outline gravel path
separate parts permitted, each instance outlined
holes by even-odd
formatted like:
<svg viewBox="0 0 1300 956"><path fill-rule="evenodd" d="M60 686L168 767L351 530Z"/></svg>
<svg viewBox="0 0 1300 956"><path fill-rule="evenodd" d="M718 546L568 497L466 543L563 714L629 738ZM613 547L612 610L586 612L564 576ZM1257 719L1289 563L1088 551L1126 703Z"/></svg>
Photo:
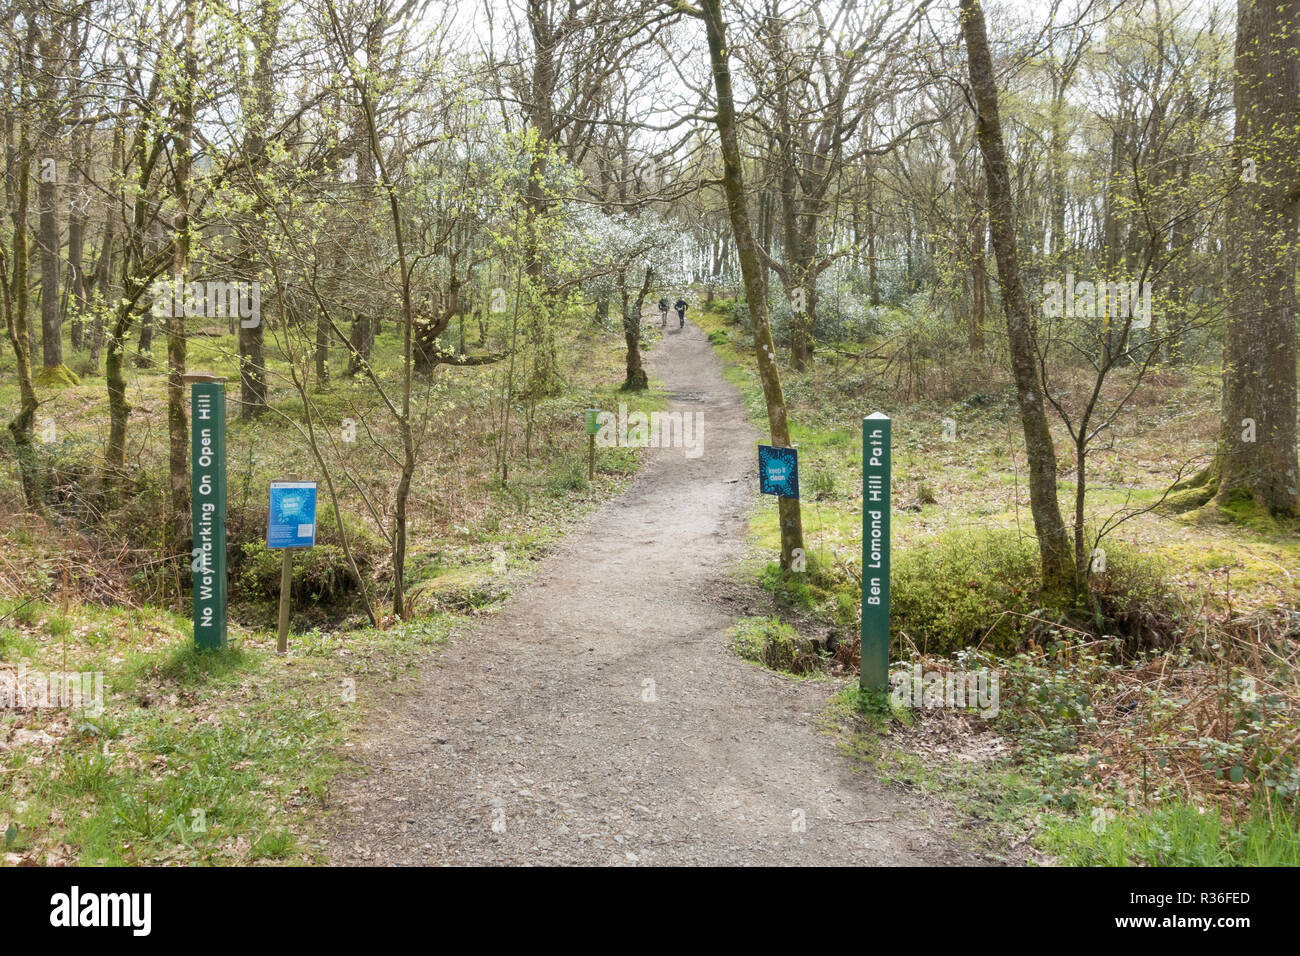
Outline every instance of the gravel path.
<svg viewBox="0 0 1300 956"><path fill-rule="evenodd" d="M350 750L364 771L341 784L330 834L332 861L344 864L957 864L979 862L954 845L937 811L854 770L816 723L830 690L827 684L788 680L736 658L727 646L727 567L742 554L746 512L756 485L756 441L737 390L725 382L703 332L689 324L683 332L672 329L649 355L652 373L675 392L674 410L704 412L703 455L691 460L681 448L655 450L631 486L578 527L494 616L431 657L413 693L395 698L392 710L372 715L364 737Z"/></svg>

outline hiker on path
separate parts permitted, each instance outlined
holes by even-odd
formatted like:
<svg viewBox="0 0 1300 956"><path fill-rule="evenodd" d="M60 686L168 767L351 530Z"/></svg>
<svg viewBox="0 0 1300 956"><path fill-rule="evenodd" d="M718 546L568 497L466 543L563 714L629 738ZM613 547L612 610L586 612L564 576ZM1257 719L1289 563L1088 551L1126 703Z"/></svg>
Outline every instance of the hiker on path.
<svg viewBox="0 0 1300 956"><path fill-rule="evenodd" d="M659 309L661 316L661 327L666 327L667 320L669 309L669 301L666 296L662 296L659 301Z"/></svg>
<svg viewBox="0 0 1300 956"><path fill-rule="evenodd" d="M679 328L684 328L685 315L687 307L687 303L683 298L679 298L674 305L679 317Z"/></svg>

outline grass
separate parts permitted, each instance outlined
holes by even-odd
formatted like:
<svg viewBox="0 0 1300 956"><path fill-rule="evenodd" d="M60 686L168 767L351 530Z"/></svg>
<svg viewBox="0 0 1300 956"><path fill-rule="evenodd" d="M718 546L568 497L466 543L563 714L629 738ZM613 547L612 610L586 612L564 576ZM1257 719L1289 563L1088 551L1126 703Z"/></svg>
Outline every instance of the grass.
<svg viewBox="0 0 1300 956"><path fill-rule="evenodd" d="M1272 818L1260 807L1240 823L1224 820L1217 808L1194 807L1183 803L1117 817L1109 816L1102 810L1089 818L1049 819L1039 843L1064 866L1300 866L1300 817L1278 814Z"/></svg>
<svg viewBox="0 0 1300 956"><path fill-rule="evenodd" d="M519 409L512 424L509 481L494 469L494 402L499 403L502 367L447 369L415 388L414 406L424 410L420 466L412 487L407 574L416 617L367 627L340 568L339 529L322 495L318 550L295 563L295 605L287 657L274 655L274 606L266 583L278 587L278 565L262 568L266 483L311 461L295 422L302 411L283 357L268 340L272 413L251 421L230 415L228 442L232 620L229 649L216 653L195 650L187 611L156 561L165 483L165 378L159 365L126 363L129 402L137 409L128 431L134 482L96 525L24 515L13 462L0 451L0 543L0 670L102 672L105 710L97 715L56 708L0 711L0 830L2 863L153 864L307 864L325 859L318 822L354 727L413 680L420 660L443 644L455 626L500 605L515 578L586 513L623 488L640 463L638 449L598 449L595 479L587 479L584 407L656 409L667 404L661 388L621 395L623 337L594 331L584 316L561 343L566 383L564 394L537 401L527 440ZM384 608L385 530L373 520L367 498L382 516L394 480L387 456L394 435L370 386L347 378L338 352L329 385L312 390L317 428L332 439L325 456L352 478L339 481L343 523L371 578L372 600ZM103 378L92 371L81 382L38 393L58 439L41 451L70 481L54 511L76 505L100 468L105 431ZM239 381L233 336L192 339L189 364ZM376 342L375 365L382 377L395 374L398 337L392 325ZM0 354L0 406L17 407L10 356ZM363 422L352 445L341 440L341 421Z"/></svg>
<svg viewBox="0 0 1300 956"><path fill-rule="evenodd" d="M0 817L13 827L6 859L109 865L148 863L247 863L262 859L309 863L316 851L280 834L300 829L307 811L326 797L331 776L342 766L335 750L358 714L354 697L340 693L345 674L364 674L366 669L317 641L294 639L290 657L274 659L270 635L236 635L231 649L199 652L190 639L187 621L164 612L140 611L154 630L169 634L152 649L100 657L73 652L68 668L106 667L103 711L31 710L5 713L3 729L38 739L36 745L14 747L5 754L6 791L0 797Z"/></svg>
<svg viewBox="0 0 1300 956"><path fill-rule="evenodd" d="M1001 367L966 365L896 380L875 374L882 367L823 349L810 372L782 371L793 440L799 448L807 574L781 573L773 561L781 540L774 499L761 498L750 513L751 555L740 572L775 595L787 627L808 618L848 643L856 640L862 516L860 422L869 412L884 411L893 418L893 560L895 660L917 654L944 667L962 665L948 658L983 640L978 666L1004 667L1002 712L992 727L955 712L919 712L859 698L854 687L832 699L825 719L846 753L885 779L940 796L980 833L984 851L997 857L1006 845L1025 844L1070 865L1114 860L1128 835L1151 849L1133 856L1131 863L1284 861L1294 854L1295 815L1294 723L1287 730L1281 701L1296 699L1295 643L1276 622L1278 612L1300 606L1300 538L1294 525L1260 516L1248 501L1178 514L1152 508L1187 461L1212 451L1218 423L1216 370L1196 367L1160 370L1136 392L1136 404L1116 419L1113 447L1097 448L1089 460L1086 524L1093 529L1126 510L1135 514L1102 543L1111 573L1102 582L1107 611L1120 621L1098 654L1070 650L1073 622L1000 617L1007 611L1036 616L1035 559L1023 447L1012 390ZM753 424L762 432L767 422L749 336L730 322L725 310L696 317L714 340L728 379L741 389ZM1061 464L1061 502L1068 511L1075 488L1066 434L1053 422ZM1179 642L1120 667L1115 663L1150 638L1153 629ZM1274 691L1278 699L1254 710L1236 697L1247 678ZM1099 837L1091 830L1093 808L1112 813L1111 830ZM832 670L855 672L856 657L837 651ZM1149 812L1130 792L1136 787L1166 809ZM999 739L1014 753L984 753ZM1274 623L1248 634L1263 613ZM1142 755L1156 753L1149 781ZM950 756L967 748L981 751L967 760ZM864 343L846 343L843 352L860 352ZM1121 375L1108 388L1128 387Z"/></svg>
<svg viewBox="0 0 1300 956"><path fill-rule="evenodd" d="M735 652L743 658L792 675L820 674L822 668L822 658L812 644L790 625L775 617L746 617L737 621L733 628Z"/></svg>

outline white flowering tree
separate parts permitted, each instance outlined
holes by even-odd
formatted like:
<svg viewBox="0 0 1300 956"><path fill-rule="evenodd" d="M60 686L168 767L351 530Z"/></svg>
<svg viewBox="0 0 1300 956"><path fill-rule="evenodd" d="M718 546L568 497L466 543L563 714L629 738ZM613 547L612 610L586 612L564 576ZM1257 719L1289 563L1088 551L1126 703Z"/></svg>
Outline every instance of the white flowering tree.
<svg viewBox="0 0 1300 956"><path fill-rule="evenodd" d="M608 215L592 210L581 216L583 238L590 267L590 276L584 284L584 290L599 302L617 299L627 348L625 390L641 390L649 386L640 351L642 311L647 297L660 285L679 280L672 227L650 213Z"/></svg>

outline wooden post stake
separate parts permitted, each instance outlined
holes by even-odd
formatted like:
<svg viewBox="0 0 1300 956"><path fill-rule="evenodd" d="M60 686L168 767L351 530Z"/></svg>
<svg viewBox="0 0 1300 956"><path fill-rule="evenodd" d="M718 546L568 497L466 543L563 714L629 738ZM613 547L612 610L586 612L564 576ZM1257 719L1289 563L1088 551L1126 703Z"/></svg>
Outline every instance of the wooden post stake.
<svg viewBox="0 0 1300 956"><path fill-rule="evenodd" d="M289 625L290 607L290 596L292 579L291 548L284 548L283 552L277 646L277 653L282 655L287 653L287 638Z"/></svg>

